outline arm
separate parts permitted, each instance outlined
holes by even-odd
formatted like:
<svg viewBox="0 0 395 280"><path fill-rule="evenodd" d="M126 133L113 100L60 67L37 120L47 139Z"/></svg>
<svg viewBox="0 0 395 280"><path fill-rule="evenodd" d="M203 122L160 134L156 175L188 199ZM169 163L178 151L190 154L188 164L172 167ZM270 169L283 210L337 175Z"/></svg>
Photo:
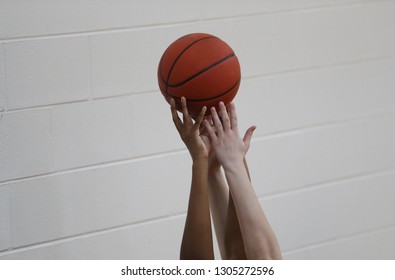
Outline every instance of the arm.
<svg viewBox="0 0 395 280"><path fill-rule="evenodd" d="M188 149L192 158L192 176L190 194L186 220L185 224L180 253L180 259L214 259L214 254L213 250L211 224L209 205L207 175L208 177L208 152L203 141L200 136L199 132L199 128L205 113L205 107L194 123L188 112L185 98L181 98L183 117L183 121L181 121L175 108L175 103L173 99L171 102L171 110L174 123L181 137Z"/></svg>
<svg viewBox="0 0 395 280"><path fill-rule="evenodd" d="M233 200L228 188L225 178L220 169L219 169L212 173L210 171L208 179L210 195L210 207L212 214L217 239L222 259L246 259L243 240L241 233L239 224Z"/></svg>
<svg viewBox="0 0 395 280"><path fill-rule="evenodd" d="M227 253L227 259L235 259L239 260L243 259L247 259L247 258L244 246L244 241L242 235L234 202L233 198L231 193L229 191L229 201L227 215L225 235L225 242ZM250 175L246 160L244 159L244 165L250 181L251 181Z"/></svg>
<svg viewBox="0 0 395 280"><path fill-rule="evenodd" d="M202 138L209 152L209 172L208 179L210 208L213 220L218 244L222 259L246 259L243 241L237 216L232 198L224 176L222 170L221 165L216 157L215 153L212 149L207 132L202 125L201 132ZM212 121L209 117L205 119L210 120L210 125L212 125Z"/></svg>
<svg viewBox="0 0 395 280"><path fill-rule="evenodd" d="M229 191L229 199L227 215L225 233L225 245L227 254L226 258L232 260L232 259L237 260L242 260L247 259L247 256L245 250L244 242L236 210L232 194Z"/></svg>
<svg viewBox="0 0 395 280"><path fill-rule="evenodd" d="M209 195L209 199L211 212L218 244L222 259L226 259L226 251L224 238L225 234L225 224L226 224L229 196L229 190L224 177L221 171L220 167L214 169L210 169L208 177Z"/></svg>
<svg viewBox="0 0 395 280"><path fill-rule="evenodd" d="M209 208L207 176L208 165L207 160L201 159L203 160L194 160L192 167L192 179L189 202L183 237L181 246L180 259L214 259L212 236L211 224Z"/></svg>
<svg viewBox="0 0 395 280"><path fill-rule="evenodd" d="M248 175L243 164L238 165L236 164L231 168L225 170L226 176L234 201L235 206L238 216L246 253L248 259L276 259L281 258L281 254L279 248L276 238L264 213L257 198L251 183L248 179Z"/></svg>
<svg viewBox="0 0 395 280"><path fill-rule="evenodd" d="M230 118L223 103L220 103L221 117L221 121L214 107L211 110L216 131L215 133L206 120L205 125L209 133L212 144L218 159L223 166L231 194L234 200L234 204L243 238L246 255L248 259L277 259L281 258L281 254L277 240L261 207L251 183L248 172L247 167L244 162L244 158L249 146L250 140L255 127L248 128L245 138L241 139L238 133L237 120L235 109L233 104L231 104L230 113Z"/></svg>

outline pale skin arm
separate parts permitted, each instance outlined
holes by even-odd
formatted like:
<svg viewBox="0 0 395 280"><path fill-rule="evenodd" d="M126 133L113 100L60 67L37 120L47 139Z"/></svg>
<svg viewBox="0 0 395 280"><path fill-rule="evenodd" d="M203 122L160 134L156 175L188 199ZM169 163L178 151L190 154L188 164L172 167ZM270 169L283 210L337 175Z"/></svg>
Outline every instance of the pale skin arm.
<svg viewBox="0 0 395 280"><path fill-rule="evenodd" d="M229 190L226 183L220 168L216 169L211 169L208 176L209 196L210 207L219 249L222 259L226 259L226 252L224 239L225 233L225 227L227 216L227 210L229 199Z"/></svg>
<svg viewBox="0 0 395 280"><path fill-rule="evenodd" d="M225 174L234 203L244 243L245 252L248 259L281 259L281 252L275 235L261 207L249 178L249 174L244 161L245 155L248 149L254 127L250 127L243 139L239 136L237 124L237 117L234 104L230 104L230 111L228 116L224 103L220 103L221 119L219 118L215 108L210 109L216 131L214 131L206 120L204 125L209 133L211 143L218 159L225 170Z"/></svg>
<svg viewBox="0 0 395 280"><path fill-rule="evenodd" d="M222 259L246 259L244 248L244 245L233 201L219 162L211 146L207 132L202 125L201 133L202 138L209 152L209 172L208 179L210 208L214 224L215 231L220 252ZM210 117L205 118L212 124Z"/></svg>
<svg viewBox="0 0 395 280"><path fill-rule="evenodd" d="M226 223L225 238L225 245L227 253L227 259L233 259L238 260L247 259L247 258L244 246L244 242L241 231L240 226L238 219L237 214L232 195L229 190L229 199L227 217ZM248 175L250 180L251 181L247 164L244 158L244 164ZM253 134L253 131L249 132Z"/></svg>
<svg viewBox="0 0 395 280"><path fill-rule="evenodd" d="M218 244L222 259L246 259L244 248L244 245L233 201L224 177L220 168L209 173L209 178L208 182L209 186L210 208L212 213Z"/></svg>
<svg viewBox="0 0 395 280"><path fill-rule="evenodd" d="M187 147L192 158L192 178L188 208L180 252L180 259L214 259L211 223L209 205L207 176L208 178L208 152L200 136L199 128L207 108L203 108L195 123L188 113L185 97L181 101L182 105L183 120L180 119L175 108L175 103L173 99L171 102L171 110L174 123L182 139Z"/></svg>

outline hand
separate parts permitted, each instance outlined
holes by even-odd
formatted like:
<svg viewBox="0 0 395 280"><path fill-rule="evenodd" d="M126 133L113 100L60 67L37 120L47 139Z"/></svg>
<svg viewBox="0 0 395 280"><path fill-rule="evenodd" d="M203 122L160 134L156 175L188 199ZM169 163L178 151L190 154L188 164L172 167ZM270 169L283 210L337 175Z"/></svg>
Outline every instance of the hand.
<svg viewBox="0 0 395 280"><path fill-rule="evenodd" d="M181 138L185 144L188 149L193 160L196 160L200 158L208 158L208 150L206 146L201 137L199 129L203 120L206 111L206 107L203 107L202 110L194 122L188 111L185 97L182 97L181 100L182 108L183 120L180 119L177 112L174 99L171 99L170 103L173 121L179 133Z"/></svg>
<svg viewBox="0 0 395 280"><path fill-rule="evenodd" d="M209 134L207 130L203 124L200 128L200 134L203 141L208 151L208 161L209 169L213 172L217 171L220 169L221 165L217 158L217 157L215 153L212 148L212 145L210 141ZM212 117L210 115L205 117L205 121L206 119L215 132L215 128L212 121Z"/></svg>
<svg viewBox="0 0 395 280"><path fill-rule="evenodd" d="M244 158L250 146L251 139L256 126L251 126L246 132L242 140L240 136L239 137L237 116L234 103L230 103L229 115L223 102L220 102L219 106L221 118L219 116L215 108L211 108L211 113L214 125L215 131L208 121L209 120L204 120L204 125L208 133L210 140L210 142L218 160L224 168L224 169L231 168L237 165L243 165Z"/></svg>

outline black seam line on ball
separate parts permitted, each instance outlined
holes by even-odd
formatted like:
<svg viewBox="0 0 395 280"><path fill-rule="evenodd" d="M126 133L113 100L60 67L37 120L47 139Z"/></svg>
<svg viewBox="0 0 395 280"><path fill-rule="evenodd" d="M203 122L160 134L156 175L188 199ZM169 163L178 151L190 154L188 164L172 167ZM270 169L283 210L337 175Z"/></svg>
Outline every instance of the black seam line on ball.
<svg viewBox="0 0 395 280"><path fill-rule="evenodd" d="M163 76L161 71L161 76L163 81L166 85L166 89L165 91L167 95L168 93L168 82L170 78L171 74L176 63L185 52L188 49L195 44L203 40L205 40L211 38L217 38L213 36L208 36L199 39L193 42L183 49L183 50L177 57L174 61L169 71L168 76L166 81L165 79L164 81Z"/></svg>
<svg viewBox="0 0 395 280"><path fill-rule="evenodd" d="M189 44L191 45L186 46L176 58L171 67L168 74L168 78L170 78L170 76L175 64L177 61L185 51L195 44L201 41L202 40L213 38L217 38L213 36L208 36L199 39L191 43ZM164 79L162 71L162 69L160 66L160 72L162 80L166 85L167 83L168 82ZM160 65L161 64L162 60L165 55L167 51L168 50L166 50L161 59ZM187 36L189 35L184 35L186 36L180 37L182 38Z"/></svg>
<svg viewBox="0 0 395 280"><path fill-rule="evenodd" d="M229 59L235 56L235 54L233 53L221 59L213 64L202 70L178 84L174 84L166 83L166 86L172 88L178 87L183 85L193 79L200 75L216 66Z"/></svg>
<svg viewBox="0 0 395 280"><path fill-rule="evenodd" d="M239 84L240 80L238 80L231 88L224 92L220 94L213 97L201 99L194 98L196 99L191 99L187 98L187 101L190 102L201 102L213 100L215 99L223 96L230 92L232 90ZM173 95L174 94L168 93L167 94L167 95L173 98L178 100L182 98L181 97ZM161 87L160 89L163 91L164 91Z"/></svg>

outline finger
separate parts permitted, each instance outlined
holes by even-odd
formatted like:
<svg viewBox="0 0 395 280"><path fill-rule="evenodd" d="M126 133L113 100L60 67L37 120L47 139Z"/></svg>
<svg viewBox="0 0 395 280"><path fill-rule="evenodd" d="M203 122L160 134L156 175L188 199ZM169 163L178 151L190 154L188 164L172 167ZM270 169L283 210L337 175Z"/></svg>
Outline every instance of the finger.
<svg viewBox="0 0 395 280"><path fill-rule="evenodd" d="M252 138L254 132L256 128L256 126L254 125L247 129L247 130L243 138L243 142L244 142L247 148L247 150L250 146L250 142Z"/></svg>
<svg viewBox="0 0 395 280"><path fill-rule="evenodd" d="M206 118L203 122L205 128L207 132L208 136L212 142L216 140L217 138L217 136L213 129L209 123L207 119Z"/></svg>
<svg viewBox="0 0 395 280"><path fill-rule="evenodd" d="M224 128L225 132L226 131L230 130L231 126L230 124L230 120L227 112L226 107L222 101L219 104L220 113L222 124Z"/></svg>
<svg viewBox="0 0 395 280"><path fill-rule="evenodd" d="M172 99L170 101L172 117L174 123L177 129L179 130L180 126L181 128L182 123L179 117L176 109L175 101L176 100Z"/></svg>
<svg viewBox="0 0 395 280"><path fill-rule="evenodd" d="M218 135L224 134L223 133L223 127L220 119L219 118L218 114L214 106L213 108L212 106L211 110L211 114L213 121L214 126Z"/></svg>
<svg viewBox="0 0 395 280"><path fill-rule="evenodd" d="M186 99L185 97L181 97L181 103L182 107L183 119L184 124L187 123L191 123L192 121L187 108L187 104Z"/></svg>
<svg viewBox="0 0 395 280"><path fill-rule="evenodd" d="M206 106L204 106L201 111L198 117L197 117L193 126L195 129L199 129L200 126L204 118L206 111Z"/></svg>
<svg viewBox="0 0 395 280"><path fill-rule="evenodd" d="M207 119L211 126L212 124L213 126L213 120L211 115L209 115L208 114Z"/></svg>
<svg viewBox="0 0 395 280"><path fill-rule="evenodd" d="M208 122L212 127L213 123L213 122L211 114L207 115L203 118L208 121Z"/></svg>
<svg viewBox="0 0 395 280"><path fill-rule="evenodd" d="M202 124L199 128L199 131L200 135L208 136L208 132L204 124L205 120L206 119L203 119Z"/></svg>
<svg viewBox="0 0 395 280"><path fill-rule="evenodd" d="M238 120L234 103L232 101L229 106L230 123L232 130L238 131Z"/></svg>
<svg viewBox="0 0 395 280"><path fill-rule="evenodd" d="M213 129L214 133L216 133L216 130L214 126L212 121L212 117L211 115L207 115L206 117L205 115L203 122L206 121L208 122L212 129ZM208 133L206 127L205 129L205 125L201 125L201 134L205 134L204 135L208 136Z"/></svg>

